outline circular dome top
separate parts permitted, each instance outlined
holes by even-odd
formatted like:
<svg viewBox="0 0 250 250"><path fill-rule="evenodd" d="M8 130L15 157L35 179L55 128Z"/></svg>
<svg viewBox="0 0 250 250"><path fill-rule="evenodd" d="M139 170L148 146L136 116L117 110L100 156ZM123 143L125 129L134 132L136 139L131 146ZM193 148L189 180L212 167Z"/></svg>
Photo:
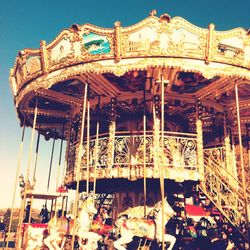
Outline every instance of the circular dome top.
<svg viewBox="0 0 250 250"><path fill-rule="evenodd" d="M238 28L228 31L216 31L214 25L210 24L207 29L197 27L179 17L171 18L166 13L157 18L152 11L149 17L134 25L127 27L122 27L120 22L116 22L113 28L103 28L88 24L80 25L74 24L68 29L63 30L50 44L42 41L39 49L25 49L19 52L10 75L10 81L19 117L22 121L26 117L26 124L31 125L33 119L36 97L39 96L39 115L43 120L43 124L50 123L58 124L65 123L72 113L74 107L81 106L83 93L84 83L90 83L89 96L94 106L98 101L97 96L101 96L109 102L111 97L121 96L133 99L134 93L143 91L144 87L150 92L157 92L148 79L152 78L156 81L162 75L169 84L166 90L174 95L183 94L187 97L201 99L208 98L227 104L236 80L243 86L240 90L243 96L249 95L250 91L249 85L250 75L250 39L249 32L242 28Z"/></svg>

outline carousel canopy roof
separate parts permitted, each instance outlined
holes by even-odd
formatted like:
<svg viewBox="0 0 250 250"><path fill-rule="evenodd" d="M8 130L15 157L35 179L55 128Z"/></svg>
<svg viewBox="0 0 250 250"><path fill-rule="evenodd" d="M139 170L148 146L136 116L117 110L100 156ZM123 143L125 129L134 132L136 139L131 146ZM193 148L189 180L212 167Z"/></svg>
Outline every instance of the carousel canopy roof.
<svg viewBox="0 0 250 250"><path fill-rule="evenodd" d="M156 83L161 77L167 82L164 92L169 94L169 104L171 114L191 114L195 99L203 100L206 104L206 111L212 113L216 110L223 113L225 106L232 112L231 117L235 117L234 87L237 82L239 86L239 93L241 97L241 109L245 110L243 119L246 123L250 122L249 102L250 86L250 32L242 28L238 28L227 31L215 31L215 25L211 24L205 29L198 27L179 17L170 18L166 13L157 18L152 11L150 16L135 25L124 27L117 21L113 28L103 28L88 24L80 25L74 24L68 29L63 30L50 44L42 40L39 49L25 49L19 52L10 75L10 82L20 120L26 120L26 125L31 125L34 117L34 107L38 96L38 123L40 123L40 129L45 131L68 121L72 115L74 109L82 105L84 85L87 81L90 85L89 97L92 107L96 106L100 95L102 99L102 105L107 105L112 97L119 97L120 109L133 111L133 105L142 101L143 92L145 88L148 97L161 92Z"/></svg>

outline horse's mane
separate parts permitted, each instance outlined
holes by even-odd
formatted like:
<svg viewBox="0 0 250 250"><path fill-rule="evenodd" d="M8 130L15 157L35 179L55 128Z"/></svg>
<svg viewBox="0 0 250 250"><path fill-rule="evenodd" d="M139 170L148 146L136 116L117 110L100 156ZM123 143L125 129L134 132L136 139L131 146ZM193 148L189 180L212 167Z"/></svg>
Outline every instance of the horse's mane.
<svg viewBox="0 0 250 250"><path fill-rule="evenodd" d="M120 213L119 213L117 217L126 216L129 218L143 218L144 216L144 206L138 206L134 207L131 207ZM146 206L146 217L150 216L152 213L154 209L154 207L150 207Z"/></svg>

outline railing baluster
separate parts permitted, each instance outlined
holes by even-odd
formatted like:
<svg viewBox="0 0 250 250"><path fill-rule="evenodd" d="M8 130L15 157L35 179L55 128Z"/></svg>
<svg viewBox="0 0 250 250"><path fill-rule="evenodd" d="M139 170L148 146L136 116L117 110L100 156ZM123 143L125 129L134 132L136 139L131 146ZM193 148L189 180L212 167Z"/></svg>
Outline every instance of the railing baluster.
<svg viewBox="0 0 250 250"><path fill-rule="evenodd" d="M206 190L203 190L209 199L213 201L213 202L226 218L236 227L240 230L241 223L245 220L244 206L245 206L242 187L241 183L228 173L225 168L225 164L224 147L218 147L214 148L204 149L204 158L206 178L205 179L205 184ZM250 197L248 192L248 199L250 202ZM229 182L234 178L233 183ZM241 235L244 235L243 231ZM237 185L234 184L237 182Z"/></svg>

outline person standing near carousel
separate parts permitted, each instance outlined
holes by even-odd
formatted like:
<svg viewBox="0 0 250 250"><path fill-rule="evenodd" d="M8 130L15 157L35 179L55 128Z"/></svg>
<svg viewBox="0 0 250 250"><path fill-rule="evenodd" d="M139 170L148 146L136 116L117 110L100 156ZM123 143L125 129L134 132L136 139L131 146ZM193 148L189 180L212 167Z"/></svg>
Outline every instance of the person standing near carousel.
<svg viewBox="0 0 250 250"><path fill-rule="evenodd" d="M30 218L30 222L33 223L34 221L35 220L31 217L30 217L31 203L29 200L27 203L27 205L25 209L25 216L23 222L24 223L29 223L29 218Z"/></svg>
<svg viewBox="0 0 250 250"><path fill-rule="evenodd" d="M41 219L41 223L47 223L49 221L48 210L46 206L47 205L43 205L43 209L42 207L40 214Z"/></svg>

